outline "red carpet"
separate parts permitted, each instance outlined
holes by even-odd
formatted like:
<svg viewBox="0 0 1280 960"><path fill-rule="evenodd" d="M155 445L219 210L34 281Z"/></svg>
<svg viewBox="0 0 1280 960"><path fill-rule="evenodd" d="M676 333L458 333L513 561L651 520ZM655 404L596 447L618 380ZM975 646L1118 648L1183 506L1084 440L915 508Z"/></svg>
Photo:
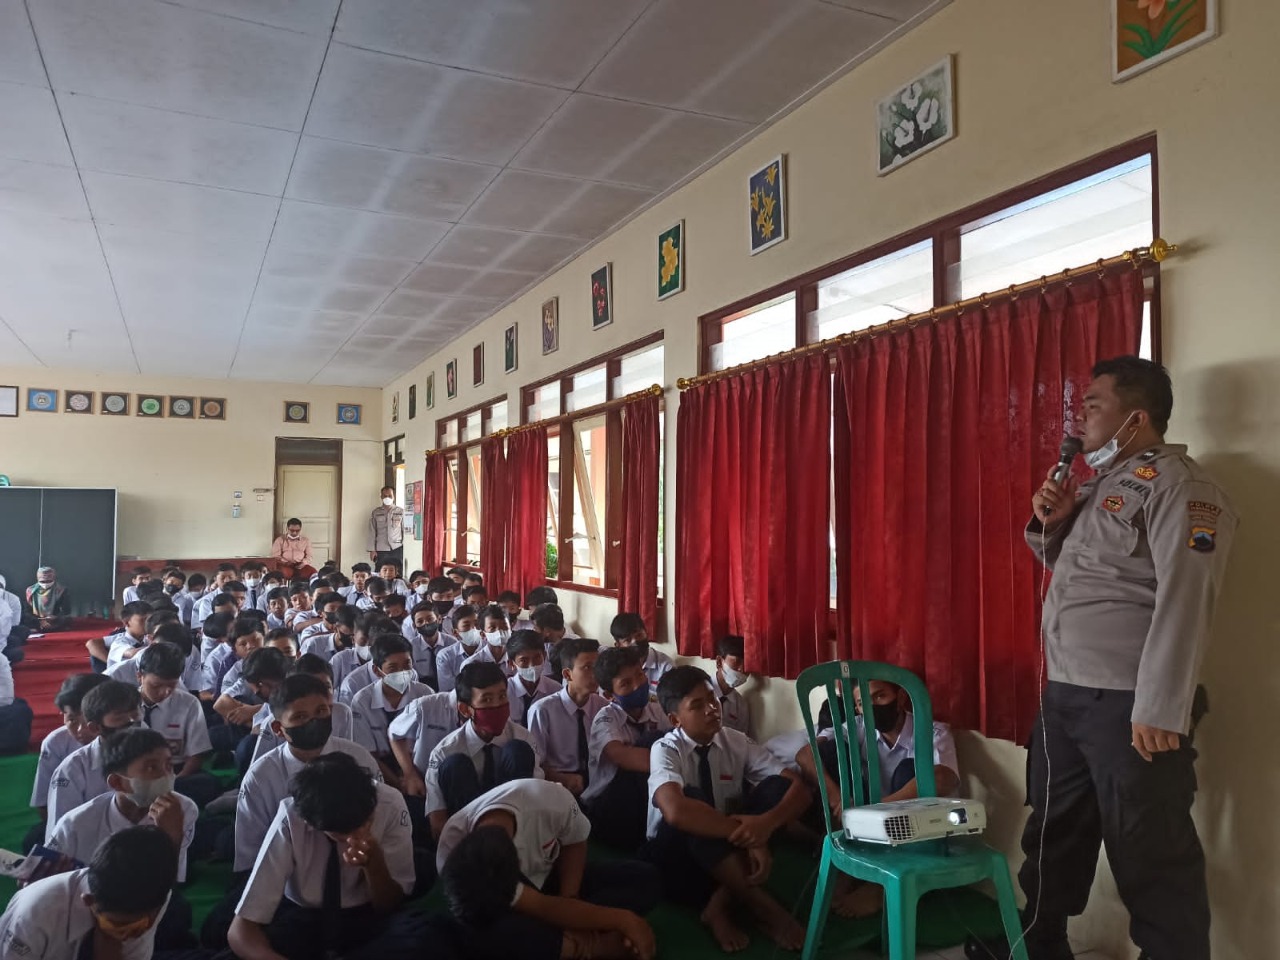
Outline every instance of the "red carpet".
<svg viewBox="0 0 1280 960"><path fill-rule="evenodd" d="M27 701L33 712L31 748L36 750L45 736L62 722L61 715L52 702L67 675L90 671L89 656L84 644L90 639L104 636L118 629L118 622L85 618L72 621L73 629L49 634L25 643L25 659L13 668L16 695Z"/></svg>

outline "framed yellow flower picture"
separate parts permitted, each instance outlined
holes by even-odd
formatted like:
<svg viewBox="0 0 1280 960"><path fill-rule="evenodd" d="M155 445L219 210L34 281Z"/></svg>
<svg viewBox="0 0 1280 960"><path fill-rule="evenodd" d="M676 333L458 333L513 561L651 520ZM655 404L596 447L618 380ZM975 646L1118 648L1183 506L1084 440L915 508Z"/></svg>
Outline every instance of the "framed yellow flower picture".
<svg viewBox="0 0 1280 960"><path fill-rule="evenodd" d="M786 239L786 202L785 155L778 157L749 177L748 188L750 253L754 255L775 245Z"/></svg>
<svg viewBox="0 0 1280 960"><path fill-rule="evenodd" d="M1113 82L1122 82L1137 74L1179 55L1217 36L1218 30L1218 0L1112 0L1112 18Z"/></svg>
<svg viewBox="0 0 1280 960"><path fill-rule="evenodd" d="M660 234L658 240L658 300L663 300L684 290L684 221L682 220Z"/></svg>

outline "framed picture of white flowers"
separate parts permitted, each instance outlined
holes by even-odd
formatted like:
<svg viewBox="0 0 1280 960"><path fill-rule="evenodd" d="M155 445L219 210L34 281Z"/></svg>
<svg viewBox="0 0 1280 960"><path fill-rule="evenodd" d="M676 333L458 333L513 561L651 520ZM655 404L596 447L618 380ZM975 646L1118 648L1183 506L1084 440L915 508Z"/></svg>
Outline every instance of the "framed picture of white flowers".
<svg viewBox="0 0 1280 960"><path fill-rule="evenodd" d="M882 176L951 140L956 135L953 69L953 58L950 55L877 104L878 133L878 173Z"/></svg>

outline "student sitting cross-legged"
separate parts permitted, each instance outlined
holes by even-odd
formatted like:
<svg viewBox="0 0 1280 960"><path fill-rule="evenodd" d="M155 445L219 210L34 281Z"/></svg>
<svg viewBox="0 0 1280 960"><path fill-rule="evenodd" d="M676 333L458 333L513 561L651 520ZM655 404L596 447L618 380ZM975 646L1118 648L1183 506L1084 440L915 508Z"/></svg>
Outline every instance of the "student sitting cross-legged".
<svg viewBox="0 0 1280 960"><path fill-rule="evenodd" d="M650 692L649 680L643 669L645 653L633 647L615 646L601 649L594 665L594 680L609 703L597 712L590 728L590 754L589 781L583 795L597 840L620 849L634 853L643 844L649 803L648 782L652 744L672 728L667 716Z"/></svg>
<svg viewBox="0 0 1280 960"><path fill-rule="evenodd" d="M101 638L94 638L86 642L85 646L90 655L91 665L94 672L104 672L108 665L136 654L145 642L147 617L152 612L149 604L139 601L123 604L120 614L121 630ZM113 658L112 651L117 651Z"/></svg>
<svg viewBox="0 0 1280 960"><path fill-rule="evenodd" d="M402 635L409 640L413 650L414 665L419 680L439 692L439 683L437 665L438 653L451 642L442 635L438 616L431 601L425 600L415 605L402 627Z"/></svg>
<svg viewBox="0 0 1280 960"><path fill-rule="evenodd" d="M372 779L351 756L338 753L321 757L297 771L290 784L290 795L280 800L227 933L229 946L240 960L309 960L329 956L378 958L384 960L421 957L424 944L411 916L395 913L414 886L415 876L408 814L401 793Z"/></svg>
<svg viewBox="0 0 1280 960"><path fill-rule="evenodd" d="M797 775L740 732L722 728L719 704L708 675L695 666L680 666L668 671L659 683L658 698L675 728L654 744L651 751L646 856L661 868L668 897L701 909L701 919L724 951L742 950L750 941L733 920L731 910L735 905L744 908L773 940L786 950L800 949L805 929L762 887L773 866L769 843L776 830L805 813L812 797Z"/></svg>
<svg viewBox="0 0 1280 960"><path fill-rule="evenodd" d="M605 960L649 960L655 952L654 934L642 916L655 906L661 895L661 879L653 865L635 861L587 862L587 840L591 827L572 795L558 784L539 780L515 780L485 793L448 819L440 838L437 859L450 911L462 929L460 939L470 960L505 960L515 947L525 960L559 960L566 957Z"/></svg>
<svg viewBox="0 0 1280 960"><path fill-rule="evenodd" d="M511 721L507 678L495 663L474 663L463 668L456 681L457 710L466 721L460 728L444 737L431 754L425 779L426 809L433 836L438 837L448 817L461 809L484 792L510 780L544 777L540 749L530 732Z"/></svg>
<svg viewBox="0 0 1280 960"><path fill-rule="evenodd" d="M472 607L468 604L465 606L478 611L477 624L483 636L483 642L478 645L473 653L462 661L462 666L475 662L490 662L497 663L508 677L514 676L514 666L507 657L507 646L513 634L504 612L494 604L484 607Z"/></svg>
<svg viewBox="0 0 1280 960"><path fill-rule="evenodd" d="M111 836L138 824L155 825L163 831L178 852L177 883L186 881L188 849L192 841L199 812L195 802L174 790L175 779L170 766L169 746L159 731L134 727L107 736L103 744L103 769L110 792L104 793L61 816L45 846L75 861L89 863L100 844ZM158 949L176 949L194 945L190 933L191 907L177 892L173 895L155 940Z"/></svg>
<svg viewBox="0 0 1280 960"><path fill-rule="evenodd" d="M221 791L218 780L202 769L205 759L212 748L203 710L197 698L179 687L187 660L179 647L164 641L149 645L137 659L143 725L161 733L170 747L172 764L177 777L179 791L202 807L218 796Z"/></svg>
<svg viewBox="0 0 1280 960"><path fill-rule="evenodd" d="M444 738L467 722L458 709L457 691L453 691L421 697L409 704L392 722L388 730L392 749L402 774L402 790L408 798L426 798L425 778L433 750ZM408 799L412 811L415 802L422 809L422 800Z"/></svg>
<svg viewBox="0 0 1280 960"><path fill-rule="evenodd" d="M37 812L41 820L29 830L21 846L21 852L27 852L44 837L50 784L54 771L62 761L74 751L91 743L98 733L85 723L82 712L82 701L88 691L108 680L103 674L85 673L71 675L64 680L53 702L62 715L62 723L42 740L30 802Z"/></svg>
<svg viewBox="0 0 1280 960"><path fill-rule="evenodd" d="M451 626L456 641L440 649L437 657L437 674L440 691L448 691L453 689L464 661L480 651L484 637L477 625L477 611L466 604L452 609L447 621Z"/></svg>
<svg viewBox="0 0 1280 960"><path fill-rule="evenodd" d="M371 645L375 682L357 692L351 702L355 741L371 753L377 762L385 782L397 789L404 789L400 766L392 751L388 731L389 724L413 701L434 692L415 678L410 644L399 634L381 634Z"/></svg>
<svg viewBox="0 0 1280 960"><path fill-rule="evenodd" d="M387 634L400 636L398 628L377 609L358 611L353 607L347 606L345 612L356 614L348 649L340 650L330 662L333 672L338 701L350 704L357 692L373 684L378 678L372 663L372 643L379 636ZM340 623L344 615L340 612Z"/></svg>
<svg viewBox="0 0 1280 960"><path fill-rule="evenodd" d="M236 767L242 773L246 771L254 756L258 733L257 716L286 676L290 661L277 647L263 647L249 653L243 662L239 676L229 684L224 684L223 691L215 702L214 709L232 728L249 728L249 734L237 743L235 749Z"/></svg>
<svg viewBox="0 0 1280 960"><path fill-rule="evenodd" d="M323 659L313 654L307 654L299 657L289 668L287 675L302 674L314 677L326 686L330 700L331 716L331 732L333 736L347 740L353 740L353 721L350 706L335 701L331 665L325 663ZM271 721L273 717L269 700L262 705L253 720L253 728L258 731L251 763L286 742L274 732Z"/></svg>
<svg viewBox="0 0 1280 960"><path fill-rule="evenodd" d="M528 726L541 746L545 759L545 772L548 779L562 784L576 797L582 796L590 783L590 734L596 717L609 703L598 693L599 685L595 675L595 666L599 653L598 640L578 638L561 640L559 654L564 684L532 705ZM538 653L542 652L540 637L536 639ZM541 682L552 683L549 678L542 677ZM512 682L520 682L524 677L517 677Z"/></svg>
<svg viewBox="0 0 1280 960"><path fill-rule="evenodd" d="M651 691L656 694L658 684L664 674L674 667L670 658L652 646L646 625L638 613L626 612L616 615L612 622L610 630L617 646L624 647L635 647L643 652L643 669L650 682Z"/></svg>
<svg viewBox="0 0 1280 960"><path fill-rule="evenodd" d="M530 710L537 702L560 693L561 688L559 678L546 675L545 666L548 658L541 635L533 630L514 631L507 642L504 660L513 672L508 681L513 722L528 727Z"/></svg>
<svg viewBox="0 0 1280 960"><path fill-rule="evenodd" d="M136 826L114 833L95 851L88 866L42 879L18 891L0 918L0 956L25 960L78 960L85 957L151 960L158 926L176 880L178 853L170 837L157 826Z"/></svg>

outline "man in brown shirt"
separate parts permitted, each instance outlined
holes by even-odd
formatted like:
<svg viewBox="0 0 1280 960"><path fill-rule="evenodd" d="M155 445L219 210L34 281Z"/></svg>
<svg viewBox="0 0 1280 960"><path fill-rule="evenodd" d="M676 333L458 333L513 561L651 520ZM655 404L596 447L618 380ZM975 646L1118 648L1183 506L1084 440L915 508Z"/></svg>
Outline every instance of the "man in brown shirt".
<svg viewBox="0 0 1280 960"><path fill-rule="evenodd" d="M286 523L286 533L275 539L272 546L271 555L277 569L290 579L306 579L317 572L312 555L311 540L301 535L302 522L296 518L290 518Z"/></svg>
<svg viewBox="0 0 1280 960"><path fill-rule="evenodd" d="M1131 937L1151 960L1209 960L1209 920L1204 857L1190 813L1196 787L1190 734L1193 696L1237 520L1224 491L1180 447L1163 442L1173 402L1169 374L1159 365L1133 356L1098 363L1078 420L1085 458L1098 473L1084 484L1049 477L1034 496L1026 543L1054 573L1042 611L1047 682L1028 757L1030 818L1022 840L1026 859L1019 878L1028 899L1028 920L1040 911L1026 938L1030 960L1069 960L1066 918L1084 912L1101 844L1105 843L1120 895L1131 916Z"/></svg>

